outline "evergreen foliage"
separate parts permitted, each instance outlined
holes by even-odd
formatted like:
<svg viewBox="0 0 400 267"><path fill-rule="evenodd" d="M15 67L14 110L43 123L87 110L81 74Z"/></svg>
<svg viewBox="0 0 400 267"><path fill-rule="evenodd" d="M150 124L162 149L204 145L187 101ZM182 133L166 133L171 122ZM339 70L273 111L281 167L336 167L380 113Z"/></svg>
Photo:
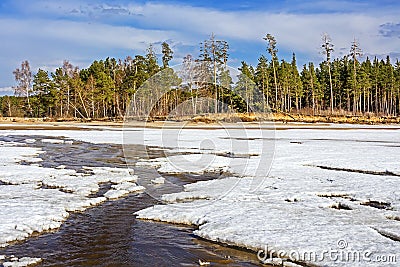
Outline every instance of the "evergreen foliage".
<svg viewBox="0 0 400 267"><path fill-rule="evenodd" d="M28 61L24 61L13 73L16 79L15 96L6 96L0 97L1 116L16 116L94 119L112 117L123 117L132 99L135 99L138 89L150 78L161 70L168 79L161 84L147 84L141 88L143 94L152 96L159 86L170 86L172 90L157 103L158 110L152 112L158 116L164 116L185 100L190 102L188 109L195 115L197 107L196 102L200 97L207 97L214 100L203 107L204 111L217 113L224 110L222 103L240 112L252 112L252 108L247 104L258 98L256 104L259 110L265 110L270 106L273 111L290 112L302 112L312 115L326 113L332 113L385 116L398 116L400 111L400 63L398 58L395 62L388 56L384 59L366 57L363 61L361 45L355 39L350 45L349 54L339 58L332 58L333 44L328 34L323 35L321 48L326 57L318 66L311 62L298 69L294 52L290 62L284 59L278 60L277 40L270 33L263 38L267 42L266 49L270 57L261 54L255 67L243 61L238 69L241 73L234 84L227 68L229 46L226 41L216 39L214 35L200 44L200 56L195 60L190 54L184 58L181 76L168 66L173 57L173 52L168 43L161 43L161 65L159 65L154 46L150 45L144 55L129 56L123 59L108 58L93 62L88 68L80 70L67 61L52 73L39 69L33 76ZM181 81L180 77L184 77L185 83L178 85ZM138 103L138 111L143 103Z"/></svg>

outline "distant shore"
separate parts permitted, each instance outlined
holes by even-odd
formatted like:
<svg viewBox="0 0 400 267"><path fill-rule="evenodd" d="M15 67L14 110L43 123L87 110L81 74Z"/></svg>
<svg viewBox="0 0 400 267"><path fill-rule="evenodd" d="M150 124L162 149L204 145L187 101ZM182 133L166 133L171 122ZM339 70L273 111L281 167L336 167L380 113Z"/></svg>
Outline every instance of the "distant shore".
<svg viewBox="0 0 400 267"><path fill-rule="evenodd" d="M138 121L130 120L127 122L120 119L87 120L75 119L52 119L32 118L10 117L0 117L0 130L78 130L102 127L110 127L121 128L125 127L152 128L180 128L184 125L185 128L201 129L215 129L228 127L231 128L244 127L248 128L279 129L320 129L334 128L341 129L364 128L387 128L400 129L400 117L377 117L355 116L312 116L296 114L281 114L272 114L268 117L260 118L253 114L244 114L230 115L228 120L223 114L214 114L192 117L184 117L172 120L164 120ZM229 119L235 118L233 121Z"/></svg>
<svg viewBox="0 0 400 267"><path fill-rule="evenodd" d="M400 116L388 116L358 115L337 114L329 115L313 115L294 113L276 113L256 114L252 113L214 114L210 113L208 114L186 116L182 116L171 118L164 116L160 116L151 118L150 122L163 121L183 121L193 123L203 123L210 124L220 122L272 122L270 121L286 123L292 122L311 123L335 123L358 124L400 124ZM124 118L108 118L92 119L70 118L44 118L10 117L0 117L0 123L24 123L28 124L35 123L74 123L97 124L124 124Z"/></svg>

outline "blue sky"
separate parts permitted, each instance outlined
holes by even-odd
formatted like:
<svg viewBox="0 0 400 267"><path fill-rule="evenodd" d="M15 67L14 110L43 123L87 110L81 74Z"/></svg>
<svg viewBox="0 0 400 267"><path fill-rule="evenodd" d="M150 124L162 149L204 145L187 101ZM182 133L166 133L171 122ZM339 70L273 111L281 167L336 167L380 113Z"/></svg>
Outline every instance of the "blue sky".
<svg viewBox="0 0 400 267"><path fill-rule="evenodd" d="M292 52L296 53L299 65L311 61L318 62L322 60L320 52L321 35L325 32L329 33L335 46L334 58L347 53L352 42L356 37L366 55L383 57L390 54L394 60L400 56L400 1L381 0L381 1L316 0L256 1L215 1L209 0L175 1L138 1L116 0L112 1L92 0L81 1L75 0L0 0L0 93L8 91L15 84L12 72L24 60L29 60L34 72L39 68L51 71L60 66L65 59L82 68L86 68L92 61L109 57L124 58L128 55L143 54L147 46L152 42L159 51L159 44L164 41L169 42L175 52L173 64L179 64L186 54L196 55L198 51L198 44L209 36L212 32L220 39L228 40L230 47L230 66L239 66L241 59L255 65L260 54L266 54L263 38L267 33L274 34L278 43L278 58L290 60Z"/></svg>

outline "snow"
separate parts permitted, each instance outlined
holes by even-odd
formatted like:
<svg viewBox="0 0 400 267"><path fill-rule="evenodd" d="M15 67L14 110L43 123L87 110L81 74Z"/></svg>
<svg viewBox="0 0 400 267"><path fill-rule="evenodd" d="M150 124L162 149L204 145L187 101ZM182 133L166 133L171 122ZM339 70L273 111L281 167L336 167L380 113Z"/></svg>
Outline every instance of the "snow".
<svg viewBox="0 0 400 267"><path fill-rule="evenodd" d="M64 140L58 139L43 139L40 141L44 143L59 144L64 144Z"/></svg>
<svg viewBox="0 0 400 267"><path fill-rule="evenodd" d="M174 129L88 129L89 131L65 131L51 130L29 131L1 131L2 135L37 135L96 143L139 144L164 147L167 158L143 159L137 164L143 167L156 167L159 173L177 173L190 172L200 174L209 172L228 173L228 177L186 185L183 192L163 195L162 200L168 204L154 206L135 213L139 218L198 226L194 234L205 239L251 249L256 252L266 248L282 252L273 261L279 262L294 252L300 255L313 252L321 257L326 252L371 252L371 261L351 261L350 266L396 266L396 263L383 263L376 260L378 256L396 255L399 262L400 242L393 240L400 236L400 176L400 163L398 150L400 146L400 131L392 127L381 126L377 127L338 125L335 129L323 126L312 129L291 129L274 131L270 129L182 129L178 131ZM88 176L63 169L48 169L30 165L18 165L16 162L34 160L41 151L37 149L12 144L2 143L0 159L0 180L13 185L0 185L9 200L16 195L16 200L11 205L17 216L6 223L7 216L0 211L0 231L10 233L8 242L17 238L26 238L33 229L41 229L38 223L26 225L19 221L18 214L26 214L37 222L44 221L45 229L59 226L71 210L79 210L103 201L120 197L129 192L142 189L129 169L122 174L117 170L102 168L92 168L93 175ZM103 182L112 182L112 187L103 197L95 199L87 197ZM343 261L326 258L307 261L324 266L343 266ZM363 204L373 202L389 204L384 210ZM292 262L283 260L284 266L297 266ZM48 212L48 217L38 213L39 208ZM167 185L152 182L161 188ZM42 184L53 189L41 189ZM51 199L48 204L39 199ZM345 241L346 247L338 247ZM345 206L349 209L336 209Z"/></svg>
<svg viewBox="0 0 400 267"><path fill-rule="evenodd" d="M350 171L339 171L343 168L354 170L398 173L400 165L398 147L400 143L400 132L396 130L360 130L289 130L276 132L275 153L273 164L268 176L264 178L257 190L252 186L254 178L247 172L235 173L235 164L253 164L252 160L232 159L229 166L217 159L213 167L227 167L234 176L216 180L199 182L185 186L184 192L165 195L161 199L170 204L151 207L135 213L139 218L199 226L194 234L202 238L231 245L243 247L258 251L266 246L276 251L281 251L282 258L289 258L290 253L294 251L301 255L311 252L321 256L317 261L309 260L310 263L332 266L343 266L343 261L322 257L324 250L333 251L362 253L371 251L371 263L364 259L352 262L350 266L382 266L382 262L374 261L379 256L396 255L399 261L400 242L386 237L400 238L400 222L393 219L400 215L400 177L368 174ZM165 159L153 159L147 163L158 167L159 172L177 170ZM374 201L390 203L390 207L386 209L378 209L364 204L369 201ZM339 241L345 241L348 246L343 249L337 246ZM330 170L314 167L320 165L333 167L337 170ZM332 208L336 206L347 206L350 210ZM396 266L396 263L388 263L384 266Z"/></svg>
<svg viewBox="0 0 400 267"><path fill-rule="evenodd" d="M72 145L73 143L73 141L72 140L68 140L56 139L52 138L52 139L47 138L45 139L41 139L42 144L43 143L58 144L65 144ZM26 140L25 141L25 142L30 143L32 143L36 141L35 139L28 139Z"/></svg>
<svg viewBox="0 0 400 267"><path fill-rule="evenodd" d="M190 154L186 155L181 155L171 156L167 158L157 158L152 160L146 161L146 160L138 162L135 166L148 166L157 167L158 172L163 173L175 174L178 173L189 173L202 174L206 172L224 172L228 171L229 164L232 160L228 158L220 156L209 154Z"/></svg>
<svg viewBox="0 0 400 267"><path fill-rule="evenodd" d="M138 186L137 184L130 182L123 182L116 185L111 185L112 188L103 195L109 199L117 199L128 194L134 192L138 192L143 191L146 189L142 186Z"/></svg>
<svg viewBox="0 0 400 267"><path fill-rule="evenodd" d="M158 177L150 181L153 183L156 184L164 184L165 182L165 178L163 177Z"/></svg>
<svg viewBox="0 0 400 267"><path fill-rule="evenodd" d="M13 257L8 261L4 262L3 265L5 267L22 267L39 264L42 260L41 258L35 258L25 257L19 258ZM3 259L4 261L5 257L5 255ZM1 261L1 256L0 259Z"/></svg>
<svg viewBox="0 0 400 267"><path fill-rule="evenodd" d="M65 169L66 167L66 165L60 165L55 168L57 169Z"/></svg>

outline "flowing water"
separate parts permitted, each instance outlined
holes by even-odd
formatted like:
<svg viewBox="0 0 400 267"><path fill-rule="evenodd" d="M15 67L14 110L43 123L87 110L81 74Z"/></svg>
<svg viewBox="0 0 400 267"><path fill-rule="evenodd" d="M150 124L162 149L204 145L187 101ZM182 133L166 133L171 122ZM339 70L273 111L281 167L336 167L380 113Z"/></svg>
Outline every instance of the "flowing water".
<svg viewBox="0 0 400 267"><path fill-rule="evenodd" d="M38 266L198 266L199 259L211 262L211 266L260 266L255 253L238 249L231 248L196 238L192 233L192 227L147 221L137 220L133 214L136 211L157 204L157 200L144 193L139 194L132 194L127 197L114 201L108 201L98 206L89 209L82 213L73 213L57 232L42 234L6 248L0 248L0 254L13 255L20 257L41 257L44 261ZM97 166L124 167L125 163L121 146L117 145L94 144L76 141L71 145L55 144L36 141L32 146L40 147L47 152L40 155L43 159L42 166L47 167L56 167L60 165L64 165L77 171L84 171L81 166ZM201 176L181 175L165 176L175 184L182 185L200 180L213 179L213 175ZM138 158L145 156L156 157L163 156L163 152L154 148L146 151L145 146L134 146ZM49 137L37 136L14 136L12 137L1 137L3 141L21 142L29 137L38 140ZM138 175L152 175L145 169L134 169ZM104 193L109 185L105 184L98 194Z"/></svg>

